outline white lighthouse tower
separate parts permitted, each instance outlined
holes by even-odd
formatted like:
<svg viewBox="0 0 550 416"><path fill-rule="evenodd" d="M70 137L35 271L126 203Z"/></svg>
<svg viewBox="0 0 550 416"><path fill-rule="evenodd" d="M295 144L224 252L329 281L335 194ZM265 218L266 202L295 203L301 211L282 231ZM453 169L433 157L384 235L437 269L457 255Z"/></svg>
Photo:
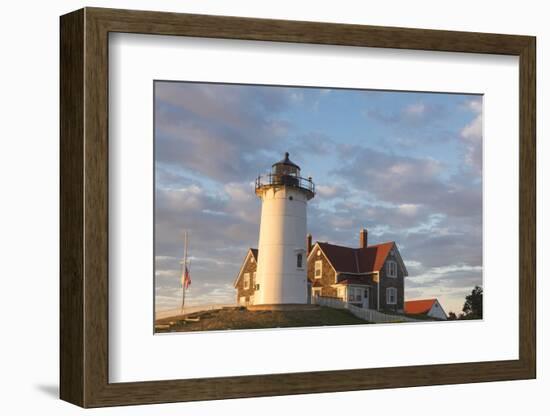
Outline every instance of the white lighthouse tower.
<svg viewBox="0 0 550 416"><path fill-rule="evenodd" d="M306 179L300 176L300 167L289 160L289 153L286 153L284 159L272 165L271 173L257 178L255 187L256 195L262 200L261 219L258 249L258 260L256 278L256 291L254 297L254 304L307 304L307 271L306 256L307 202L314 197L315 192L313 183L310 177Z"/></svg>

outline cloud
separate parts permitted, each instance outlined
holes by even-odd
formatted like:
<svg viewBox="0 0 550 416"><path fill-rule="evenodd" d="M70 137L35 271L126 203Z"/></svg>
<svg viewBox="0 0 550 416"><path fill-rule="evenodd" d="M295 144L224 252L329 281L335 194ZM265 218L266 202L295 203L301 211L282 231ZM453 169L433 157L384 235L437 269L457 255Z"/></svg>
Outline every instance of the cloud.
<svg viewBox="0 0 550 416"><path fill-rule="evenodd" d="M367 109L364 114L370 119L376 122L400 128L405 128L415 126L425 126L432 123L440 121L448 116L448 110L444 105L432 103L428 103L423 101L419 101L405 105L398 110L390 111L376 107Z"/></svg>
<svg viewBox="0 0 550 416"><path fill-rule="evenodd" d="M469 183L462 183L460 178L455 177L453 181L446 180L443 176L445 165L441 162L428 157L420 158L390 154L369 148L355 147L351 149L346 149L342 157L348 162L334 172L339 175L345 180L350 182L359 189L366 189L379 200L398 205L405 209L423 205L430 207L436 212L457 216L468 215L480 211L481 189L479 185Z"/></svg>
<svg viewBox="0 0 550 416"><path fill-rule="evenodd" d="M334 142L327 134L317 131L310 131L306 133L298 135L287 147L289 152L293 155L293 159L300 160L304 160L310 156L329 155L333 150L335 146Z"/></svg>
<svg viewBox="0 0 550 416"><path fill-rule="evenodd" d="M239 179L246 175L251 177L260 172L273 157L273 152L280 153L279 140L285 138L289 127L287 122L280 113L288 105L292 102L291 92L287 89L250 87L245 89L237 85L226 85L156 82L155 87L155 143L156 159L162 164L186 169L216 180Z"/></svg>
<svg viewBox="0 0 550 416"><path fill-rule="evenodd" d="M423 116L426 113L427 109L427 105L421 102L417 103L411 104L405 107L403 111L403 113L412 117L419 117Z"/></svg>
<svg viewBox="0 0 550 416"><path fill-rule="evenodd" d="M348 194L348 190L344 186L340 185L319 185L315 188L318 198L326 198L328 199L338 197L344 197Z"/></svg>
<svg viewBox="0 0 550 416"><path fill-rule="evenodd" d="M481 110L482 106L480 100L473 100L469 102L468 108L476 114L473 120L466 125L460 132L460 137L464 142L466 147L465 158L465 163L476 171L480 173L482 168L482 115Z"/></svg>
<svg viewBox="0 0 550 416"><path fill-rule="evenodd" d="M413 217L414 217L418 214L420 206L419 204L402 204L397 207L399 212L406 216Z"/></svg>

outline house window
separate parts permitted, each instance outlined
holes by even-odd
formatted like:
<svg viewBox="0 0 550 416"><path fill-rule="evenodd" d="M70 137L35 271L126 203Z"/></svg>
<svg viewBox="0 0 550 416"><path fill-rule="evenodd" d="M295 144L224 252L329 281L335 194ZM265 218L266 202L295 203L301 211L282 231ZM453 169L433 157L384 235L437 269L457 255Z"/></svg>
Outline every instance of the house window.
<svg viewBox="0 0 550 416"><path fill-rule="evenodd" d="M313 291L312 292L314 297L320 297L321 295L321 290L323 289L319 288L313 288Z"/></svg>
<svg viewBox="0 0 550 416"><path fill-rule="evenodd" d="M396 278L397 276L397 263L394 261L388 261L386 265L386 273L388 277Z"/></svg>
<svg viewBox="0 0 550 416"><path fill-rule="evenodd" d="M386 289L386 303L389 304L393 305L397 303L397 289L392 287Z"/></svg>
<svg viewBox="0 0 550 416"><path fill-rule="evenodd" d="M315 260L315 269L314 276L316 279L320 279L322 276L322 262L321 260L317 260L316 262Z"/></svg>
<svg viewBox="0 0 550 416"><path fill-rule="evenodd" d="M250 273L245 273L244 276L244 289L246 290L250 288Z"/></svg>
<svg viewBox="0 0 550 416"><path fill-rule="evenodd" d="M348 302L362 302L362 295L363 289L358 287L349 287L348 291Z"/></svg>
<svg viewBox="0 0 550 416"><path fill-rule="evenodd" d="M303 255L300 253L298 253L297 256L297 268L302 268L303 266Z"/></svg>

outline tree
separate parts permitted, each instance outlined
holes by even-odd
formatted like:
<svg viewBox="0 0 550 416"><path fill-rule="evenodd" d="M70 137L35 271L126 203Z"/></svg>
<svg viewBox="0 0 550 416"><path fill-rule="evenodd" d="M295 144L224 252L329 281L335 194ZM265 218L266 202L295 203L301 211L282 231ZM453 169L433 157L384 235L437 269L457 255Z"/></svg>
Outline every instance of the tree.
<svg viewBox="0 0 550 416"><path fill-rule="evenodd" d="M457 320L457 316L456 313L451 311L452 312L449 312L448 316L448 320Z"/></svg>
<svg viewBox="0 0 550 416"><path fill-rule="evenodd" d="M466 295L465 302L463 308L464 315L464 319L482 319L483 294L483 289L479 286L475 286L470 295Z"/></svg>

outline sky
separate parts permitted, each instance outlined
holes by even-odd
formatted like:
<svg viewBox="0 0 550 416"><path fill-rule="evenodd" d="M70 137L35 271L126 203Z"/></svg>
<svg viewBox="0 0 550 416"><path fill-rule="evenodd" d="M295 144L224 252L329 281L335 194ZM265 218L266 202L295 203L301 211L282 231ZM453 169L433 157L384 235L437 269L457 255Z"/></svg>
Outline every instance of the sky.
<svg viewBox="0 0 550 416"><path fill-rule="evenodd" d="M155 302L157 310L178 308L181 302L180 267L185 229L189 235L192 284L186 295L186 305L233 303L237 297L233 284L249 247L257 247L261 205L254 192L254 180L260 174L265 173L289 151L291 160L301 166L302 177L311 176L316 185L316 196L308 204L308 230L315 240L354 247L358 246L360 227L369 230L369 245L392 240L396 242L409 273L405 281L405 299L437 297L446 311L460 312L466 295L482 282L482 96L455 94L175 82L155 81Z"/></svg>

